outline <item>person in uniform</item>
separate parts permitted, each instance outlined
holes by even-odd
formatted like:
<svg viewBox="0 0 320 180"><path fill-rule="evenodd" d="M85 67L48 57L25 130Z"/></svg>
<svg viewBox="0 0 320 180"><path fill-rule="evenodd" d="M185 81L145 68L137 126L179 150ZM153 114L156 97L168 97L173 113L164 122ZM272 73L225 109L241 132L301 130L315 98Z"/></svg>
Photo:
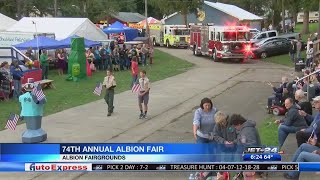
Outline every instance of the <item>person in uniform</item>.
<svg viewBox="0 0 320 180"><path fill-rule="evenodd" d="M138 101L140 110L140 114L139 118L141 119L143 118L147 118L148 104L149 99L150 83L149 79L146 76L146 72L147 71L143 70L140 72L140 76L141 78L139 80L140 87L140 91L138 95ZM143 110L142 103L144 104L144 108Z"/></svg>
<svg viewBox="0 0 320 180"><path fill-rule="evenodd" d="M111 116L111 115L113 112L114 108L113 104L114 98L114 89L116 86L116 82L115 78L112 73L112 70L110 69L108 70L107 71L107 76L104 78L103 87L107 88L106 89L105 100L108 106L108 112L107 116Z"/></svg>

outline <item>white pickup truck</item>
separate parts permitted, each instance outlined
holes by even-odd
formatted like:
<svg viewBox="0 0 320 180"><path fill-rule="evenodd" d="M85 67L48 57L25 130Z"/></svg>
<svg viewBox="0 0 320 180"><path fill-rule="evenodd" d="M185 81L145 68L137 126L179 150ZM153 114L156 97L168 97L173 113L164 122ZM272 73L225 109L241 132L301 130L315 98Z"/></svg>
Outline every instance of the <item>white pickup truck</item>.
<svg viewBox="0 0 320 180"><path fill-rule="evenodd" d="M272 37L278 37L290 39L298 39L300 34L301 33L292 33L280 34L275 30L272 30L268 31L264 31L257 34L250 40L252 43L256 43L264 39Z"/></svg>

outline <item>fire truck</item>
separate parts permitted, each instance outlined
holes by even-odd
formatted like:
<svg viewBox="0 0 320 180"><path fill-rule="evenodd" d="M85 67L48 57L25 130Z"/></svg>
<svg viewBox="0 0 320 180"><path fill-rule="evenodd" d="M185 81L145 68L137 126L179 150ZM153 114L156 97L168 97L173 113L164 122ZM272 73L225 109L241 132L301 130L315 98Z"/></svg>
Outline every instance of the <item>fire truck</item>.
<svg viewBox="0 0 320 180"><path fill-rule="evenodd" d="M193 52L194 55L206 55L212 58L215 62L229 59L233 60L237 60L238 62L242 62L251 55L250 51L251 47L250 38L250 29L244 26L219 26L211 25L213 26L203 25L192 25L190 31L190 48Z"/></svg>
<svg viewBox="0 0 320 180"><path fill-rule="evenodd" d="M190 29L185 25L163 25L158 29L150 29L150 35L154 46L165 46L169 48L170 47L179 47L188 48L189 44L188 44L190 36Z"/></svg>

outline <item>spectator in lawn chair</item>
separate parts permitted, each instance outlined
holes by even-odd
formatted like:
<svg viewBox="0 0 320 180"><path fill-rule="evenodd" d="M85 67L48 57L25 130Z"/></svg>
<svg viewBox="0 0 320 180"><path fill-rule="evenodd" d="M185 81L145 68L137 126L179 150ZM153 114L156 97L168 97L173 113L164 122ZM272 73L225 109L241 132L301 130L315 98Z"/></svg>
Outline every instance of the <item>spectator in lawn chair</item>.
<svg viewBox="0 0 320 180"><path fill-rule="evenodd" d="M301 110L305 112L309 115L312 115L312 105L310 101L308 101L303 90L297 90L295 93L295 100L297 101L296 105L299 111L300 110ZM307 122L307 125L310 125L311 123L312 122Z"/></svg>
<svg viewBox="0 0 320 180"><path fill-rule="evenodd" d="M304 118L300 115L298 110L294 103L294 100L291 98L287 98L285 101L285 106L287 110L287 113L285 114L285 118L281 120L276 120L275 123L278 124L279 124L278 131L278 137L279 149L281 149L287 137L290 133L295 133L300 130L307 127L307 124Z"/></svg>
<svg viewBox="0 0 320 180"><path fill-rule="evenodd" d="M253 146L261 146L261 141L259 133L256 127L256 122L252 120L248 120L243 117L242 115L238 114L233 114L230 118L230 122L237 131L238 132L237 137L237 155L235 160L237 161L241 161L242 156L244 149L244 147ZM250 177L256 176L263 173L253 173L255 174L250 174ZM238 176L236 175L235 174L234 178ZM238 173L239 176L242 173ZM249 174L245 175L249 177ZM244 172L244 176L246 172Z"/></svg>
<svg viewBox="0 0 320 180"><path fill-rule="evenodd" d="M310 76L303 79L303 86L302 84L298 84L298 88L303 90L307 95L308 100L310 101L314 98L316 93L316 89L315 85L316 83L312 77L313 76Z"/></svg>
<svg viewBox="0 0 320 180"><path fill-rule="evenodd" d="M296 136L298 147L307 141L311 135L313 131L319 136L320 134L320 114L319 112L314 116L308 114L304 111L299 111L299 114L305 118L308 123L312 122L311 123L310 126L304 129L302 129L296 133ZM319 111L320 111L320 96L317 96L317 97L313 99L313 103L316 110Z"/></svg>
<svg viewBox="0 0 320 180"><path fill-rule="evenodd" d="M287 88L288 80L288 78L286 77L282 77L282 82L279 87L280 88L276 88L273 84L269 82L268 85L272 87L273 91L273 96L268 97L267 106L267 108L269 111L272 105L272 102L275 101L276 103L280 103L281 100L283 96L284 90L285 89Z"/></svg>
<svg viewBox="0 0 320 180"><path fill-rule="evenodd" d="M304 143L297 149L292 158L292 162L320 162L320 151L319 144L315 138L314 137L310 137L308 143ZM284 173L284 177L287 179L294 179L298 180L299 178L300 173L301 172L296 171L292 172Z"/></svg>
<svg viewBox="0 0 320 180"><path fill-rule="evenodd" d="M237 144L243 146L243 147L250 146L260 146L261 144L260 136L258 131L256 128L256 122L252 120L248 120L243 117L242 115L238 114L233 114L230 118L231 125L238 131L237 140ZM243 152L242 150L239 152Z"/></svg>
<svg viewBox="0 0 320 180"><path fill-rule="evenodd" d="M194 138L197 143L210 143L214 141L212 136L211 135L215 126L214 115L216 114L217 110L213 105L212 101L208 98L205 98L201 100L200 106L195 112L193 122L193 132Z"/></svg>
<svg viewBox="0 0 320 180"><path fill-rule="evenodd" d="M230 116L227 115L221 111L219 111L215 114L214 118L215 124L213 131L213 137L214 141L218 144L219 152L218 154L221 154L221 160L225 162L233 162L234 158L233 154L234 154L236 150L237 136L236 130L231 124L230 119L231 121Z"/></svg>
<svg viewBox="0 0 320 180"><path fill-rule="evenodd" d="M216 158L217 157L216 161L221 162L234 162L235 160L235 155L237 148L237 137L236 130L231 124L230 120L230 116L227 115L221 111L219 111L215 114L214 118L215 124L213 132L213 139L217 145L217 149L218 149L216 153L217 154ZM228 172L219 172L218 171L217 176L221 176L225 175L230 176Z"/></svg>
<svg viewBox="0 0 320 180"><path fill-rule="evenodd" d="M8 62L4 61L0 66L0 71L1 77L2 77L0 81L0 94L1 92L3 96L5 101L9 101L9 97L11 92L11 86L12 78L10 72L10 67Z"/></svg>

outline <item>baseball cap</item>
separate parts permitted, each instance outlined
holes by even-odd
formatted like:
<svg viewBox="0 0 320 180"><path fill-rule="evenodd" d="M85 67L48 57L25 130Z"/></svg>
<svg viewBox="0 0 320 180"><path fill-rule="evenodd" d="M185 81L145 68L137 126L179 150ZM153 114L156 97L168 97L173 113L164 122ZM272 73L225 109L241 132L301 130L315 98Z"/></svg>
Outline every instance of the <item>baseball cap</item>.
<svg viewBox="0 0 320 180"><path fill-rule="evenodd" d="M320 101L320 96L316 96L318 97L313 98L313 101Z"/></svg>

